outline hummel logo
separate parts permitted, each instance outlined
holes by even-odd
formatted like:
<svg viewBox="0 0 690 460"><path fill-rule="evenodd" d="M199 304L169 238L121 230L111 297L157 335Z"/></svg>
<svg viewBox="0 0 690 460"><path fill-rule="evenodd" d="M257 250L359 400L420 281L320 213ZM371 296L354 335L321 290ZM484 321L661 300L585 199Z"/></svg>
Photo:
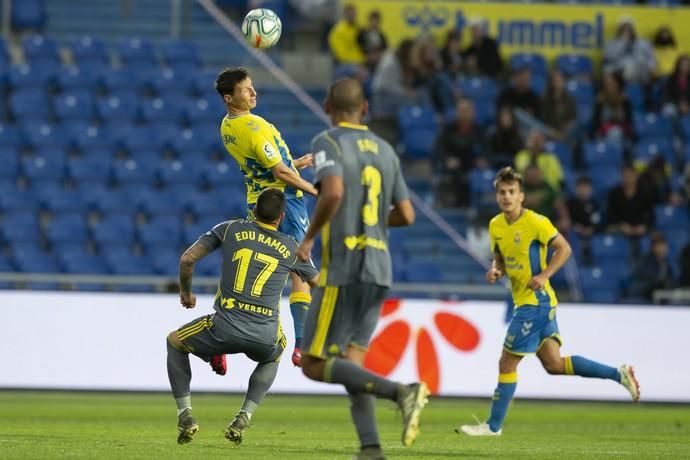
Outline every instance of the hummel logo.
<svg viewBox="0 0 690 460"><path fill-rule="evenodd" d="M306 217L300 217L299 220L302 226L307 226L308 222L308 218Z"/></svg>
<svg viewBox="0 0 690 460"><path fill-rule="evenodd" d="M533 325L533 322L526 322L522 324L521 332L523 336L525 336L529 334Z"/></svg>

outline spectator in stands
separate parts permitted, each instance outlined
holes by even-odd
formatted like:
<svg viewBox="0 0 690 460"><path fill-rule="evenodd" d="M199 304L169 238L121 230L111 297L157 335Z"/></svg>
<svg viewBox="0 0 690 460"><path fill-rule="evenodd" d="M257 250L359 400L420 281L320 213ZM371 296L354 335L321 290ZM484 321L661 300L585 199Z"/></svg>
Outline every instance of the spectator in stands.
<svg viewBox="0 0 690 460"><path fill-rule="evenodd" d="M665 77L672 73L680 52L677 46L675 38L669 26L664 25L659 28L655 34L653 40L653 46L654 52L658 65L656 71L657 76Z"/></svg>
<svg viewBox="0 0 690 460"><path fill-rule="evenodd" d="M499 169L505 166L512 165L515 160L515 155L522 149L524 142L522 138L512 111L507 105L499 109L496 125L491 128L488 134L488 150L487 157L493 169Z"/></svg>
<svg viewBox="0 0 690 460"><path fill-rule="evenodd" d="M620 72L626 82L632 82L644 85L650 82L656 68L656 60L650 42L643 38L638 37L632 17L626 15L621 17L618 22L618 27L615 38L606 45L604 51L604 72Z"/></svg>
<svg viewBox="0 0 690 460"><path fill-rule="evenodd" d="M657 155L651 161L640 175L638 181L638 186L644 196L649 198L654 205L668 203L671 195L670 171L663 155Z"/></svg>
<svg viewBox="0 0 690 460"><path fill-rule="evenodd" d="M552 153L545 152L545 138L544 134L537 130L532 130L529 135L524 149L517 153L515 160L515 166L517 171L521 172L525 171L528 166L533 165L537 166L541 172L546 183L556 191L560 191L564 177L563 170L560 161L556 155Z"/></svg>
<svg viewBox="0 0 690 460"><path fill-rule="evenodd" d="M569 226L569 222L567 210L557 191L553 188L545 181L541 170L534 164L530 164L524 170L524 207L532 210L547 217L555 223L556 227L563 232L568 230Z"/></svg>
<svg viewBox="0 0 690 460"><path fill-rule="evenodd" d="M572 224L573 231L582 238L587 239L596 233L601 223L601 214L598 203L593 197L593 189L591 180L585 176L580 176L576 182L575 195L567 200L567 208Z"/></svg>
<svg viewBox="0 0 690 460"><path fill-rule="evenodd" d="M531 89L531 72L529 68L524 67L514 70L512 78L512 84L503 90L499 95L497 102L497 109L507 106L513 109L519 108L523 110L533 117L540 117L540 101L538 95Z"/></svg>
<svg viewBox="0 0 690 460"><path fill-rule="evenodd" d="M382 58L372 78L372 89L371 124L374 130L385 139L392 143L397 142L397 113L402 106L415 103L417 99L417 94L414 88L417 64L414 42L409 39L404 39L395 51L388 50Z"/></svg>
<svg viewBox="0 0 690 460"><path fill-rule="evenodd" d="M682 249L679 260L680 274L678 286L685 288L690 288L690 242Z"/></svg>
<svg viewBox="0 0 690 460"><path fill-rule="evenodd" d="M381 20L381 14L377 9L369 13L367 27L361 30L357 37L357 41L365 57L365 62L369 71L373 73L387 48L387 40L380 28Z"/></svg>
<svg viewBox="0 0 690 460"><path fill-rule="evenodd" d="M503 63L501 59L497 42L486 34L486 23L482 18L474 17L469 20L471 39L471 44L463 51L462 56L465 66L465 72L472 74L479 74L494 78L499 77L503 69Z"/></svg>
<svg viewBox="0 0 690 460"><path fill-rule="evenodd" d="M659 232L654 232L651 236L651 251L643 256L638 262L629 280L627 295L634 297L652 300L653 291L657 289L669 289L674 287L675 283L675 276L673 267L669 260L669 249L668 244L664 236Z"/></svg>
<svg viewBox="0 0 690 460"><path fill-rule="evenodd" d="M646 234L653 226L653 202L649 197L644 195L638 185L638 175L631 165L625 165L622 170L621 183L609 191L607 208L608 216L607 224L609 231L617 231L629 237L640 237Z"/></svg>
<svg viewBox="0 0 690 460"><path fill-rule="evenodd" d="M623 144L626 139L630 139L634 138L632 112L632 107L623 89L624 83L622 76L617 73L606 72L602 78L602 88L600 92L597 96L592 123L593 133L598 138L619 144Z"/></svg>
<svg viewBox="0 0 690 460"><path fill-rule="evenodd" d="M664 112L669 115L677 115L681 117L686 116L690 111L690 56L685 54L678 57L673 71L666 80L663 96Z"/></svg>
<svg viewBox="0 0 690 460"><path fill-rule="evenodd" d="M329 34L328 41L331 53L337 65L346 65L359 66L365 64L365 56L357 41L360 30L357 24L357 12L354 5L348 4L344 7L343 14L343 18L334 25Z"/></svg>
<svg viewBox="0 0 690 460"><path fill-rule="evenodd" d="M444 127L437 140L435 150L435 169L439 176L439 199L445 206L469 206L468 174L475 165L475 160L483 154L483 135L481 127L476 123L474 105L470 99L460 99L457 103L455 120Z"/></svg>
<svg viewBox="0 0 690 460"><path fill-rule="evenodd" d="M577 109L576 102L566 89L566 80L564 75L558 70L552 70L547 87L541 101L541 120L547 125L553 129L556 140L570 143L574 139L577 120Z"/></svg>
<svg viewBox="0 0 690 460"><path fill-rule="evenodd" d="M434 38L430 36L420 38L417 42L416 46L418 66L416 76L416 83L421 91L420 97L428 96L431 104L434 108L436 112L443 115L449 110L454 108L458 95L452 80L450 76L444 72L440 50L436 46Z"/></svg>
<svg viewBox="0 0 690 460"><path fill-rule="evenodd" d="M457 77L457 76L461 70L462 64L462 59L460 49L460 36L458 30L451 30L447 33L445 42L441 51L441 55L444 71L453 78Z"/></svg>

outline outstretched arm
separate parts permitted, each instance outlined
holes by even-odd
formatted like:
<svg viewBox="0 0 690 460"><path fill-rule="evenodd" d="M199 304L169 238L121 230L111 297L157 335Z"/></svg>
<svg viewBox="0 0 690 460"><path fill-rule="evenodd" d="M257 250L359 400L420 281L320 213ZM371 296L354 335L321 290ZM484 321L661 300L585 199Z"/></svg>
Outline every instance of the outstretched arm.
<svg viewBox="0 0 690 460"><path fill-rule="evenodd" d="M195 295L191 292L192 282L192 277L195 265L202 258L209 254L209 251L205 248L203 244L198 241L187 249L180 259L179 268L180 299L183 307L188 308L194 308L196 301Z"/></svg>
<svg viewBox="0 0 690 460"><path fill-rule="evenodd" d="M313 196L317 196L318 192L313 185L302 178L297 173L282 162L280 162L270 169L275 179L277 179L289 185Z"/></svg>

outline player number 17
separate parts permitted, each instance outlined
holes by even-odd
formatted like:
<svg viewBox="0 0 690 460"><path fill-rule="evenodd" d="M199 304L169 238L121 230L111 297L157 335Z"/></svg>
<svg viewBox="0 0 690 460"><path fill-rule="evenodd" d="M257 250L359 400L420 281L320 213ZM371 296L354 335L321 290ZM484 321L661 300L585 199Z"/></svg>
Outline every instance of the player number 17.
<svg viewBox="0 0 690 460"><path fill-rule="evenodd" d="M250 264L253 260L263 265L262 269L252 285L250 293L253 297L260 297L265 284L278 267L278 259L268 255L253 251L247 248L243 248L236 251L233 255L233 262L238 261L238 265L233 287L233 290L238 293L243 293L246 279Z"/></svg>

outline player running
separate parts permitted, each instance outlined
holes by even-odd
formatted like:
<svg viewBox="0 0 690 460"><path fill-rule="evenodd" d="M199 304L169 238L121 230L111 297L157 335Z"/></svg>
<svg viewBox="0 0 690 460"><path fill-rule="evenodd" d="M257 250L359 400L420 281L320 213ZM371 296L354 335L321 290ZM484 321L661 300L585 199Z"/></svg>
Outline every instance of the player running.
<svg viewBox="0 0 690 460"><path fill-rule="evenodd" d="M312 166L314 157L310 154L293 160L288 147L276 127L261 117L249 112L257 106L257 93L253 87L249 72L245 67L223 69L215 81L215 88L222 98L227 108L227 114L222 121L220 132L226 150L236 161L244 174L247 191L247 200L249 212L254 207L259 193L266 188L275 188L283 191L287 197L285 218L278 230L291 236L298 242L302 240L308 224L308 215L303 199L303 192L313 195L318 194L313 185L301 178L297 170ZM310 287L296 276L292 276L292 289L290 297L290 308L293 320L296 341L292 361L295 366L300 366L301 355L300 350L303 325L311 300ZM213 358L211 363L214 370L221 375L225 374L227 368L224 355Z"/></svg>
<svg viewBox="0 0 690 460"><path fill-rule="evenodd" d="M640 398L639 386L631 366L623 365L617 369L579 356L560 357L561 340L556 319L557 298L548 280L566 263L571 254L570 245L547 218L523 207L523 178L510 167L505 167L498 172L494 184L498 204L502 212L493 218L489 225L490 240L494 256L492 267L486 274L487 281L492 285L506 273L510 279L514 303L516 307L504 341L504 348L499 363L498 384L492 400L490 417L487 422L474 425L462 425L459 430L470 436L495 436L501 434L504 419L517 385L517 367L524 356L535 353L548 373L554 375L577 375L590 378L610 379L619 383L627 389L635 402ZM546 256L549 247L555 251L547 265Z"/></svg>
<svg viewBox="0 0 690 460"><path fill-rule="evenodd" d="M336 81L330 88L325 107L334 127L316 136L312 142L319 193L312 221L299 249L300 260L308 261L315 237L320 231L322 242L322 263L319 288L314 291L314 300L305 325L303 344L303 373L310 379L343 385L349 394L352 416L361 444L357 459L383 459L374 413L374 395L396 401L402 412L404 426L402 441L405 446L411 446L418 434L419 417L430 393L425 382L405 385L379 377L362 368L368 344L377 322L382 303L392 283L391 259L388 248L387 226L408 226L416 219L396 153L389 144L362 125L361 121L368 108L361 85L353 78Z"/></svg>
<svg viewBox="0 0 690 460"><path fill-rule="evenodd" d="M285 196L280 190L267 189L258 196L254 212L255 221L237 220L220 223L197 240L181 257L179 278L181 305L186 308L194 308L197 300L191 289L193 271L196 262L218 248L222 251L222 273L214 304L214 313L196 319L169 334L167 340L167 369L173 395L177 404L179 434L177 442L181 444L191 442L199 427L192 414L190 390L191 374L189 352L208 362L212 355L242 353L258 363L250 378L244 402L240 410L225 432L225 438L239 444L253 414L274 381L281 356L286 344L279 318L279 302L289 274L294 273L315 286L319 274L310 261L302 262L296 258L297 241L277 230L285 215Z"/></svg>

